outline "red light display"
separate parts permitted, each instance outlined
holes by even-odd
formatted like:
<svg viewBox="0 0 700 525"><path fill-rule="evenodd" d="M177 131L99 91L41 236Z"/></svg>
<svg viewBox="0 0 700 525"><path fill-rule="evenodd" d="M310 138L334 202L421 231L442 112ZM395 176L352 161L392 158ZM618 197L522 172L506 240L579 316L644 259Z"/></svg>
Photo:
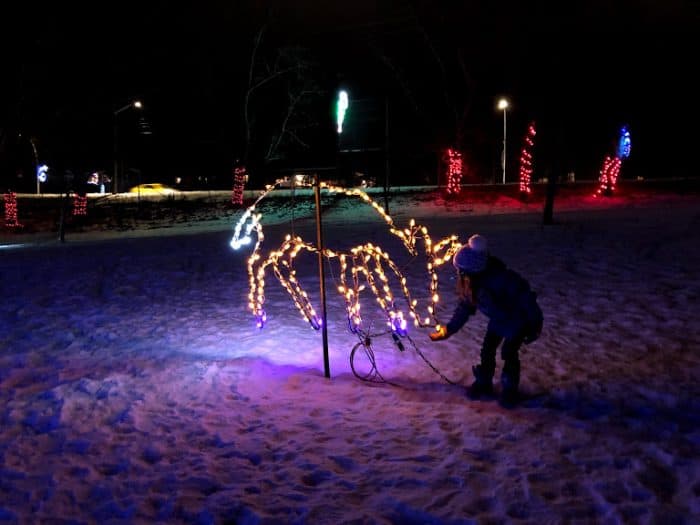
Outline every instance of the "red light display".
<svg viewBox="0 0 700 525"><path fill-rule="evenodd" d="M461 153L451 148L447 148L446 155L448 164L447 179L447 186L446 190L448 194L458 194L461 190L461 183L463 168L462 156Z"/></svg>
<svg viewBox="0 0 700 525"><path fill-rule="evenodd" d="M247 176L245 167L242 166L234 168L234 183L233 187L231 200L232 204L237 205L243 205L243 192Z"/></svg>
<svg viewBox="0 0 700 525"><path fill-rule="evenodd" d="M594 196L605 195L609 195L614 192L616 183L620 171L622 160L618 157L611 158L610 156L606 156L604 160L599 179L600 184L598 189Z"/></svg>
<svg viewBox="0 0 700 525"><path fill-rule="evenodd" d="M520 184L520 192L528 194L531 193L531 177L533 170L533 163L532 150L534 146L534 139L536 132L535 124L534 122L529 125L528 130L525 136L520 158L519 178Z"/></svg>
<svg viewBox="0 0 700 525"><path fill-rule="evenodd" d="M18 211L16 194L11 191L4 194L5 222L5 226L11 228L21 227L22 225L18 221Z"/></svg>
<svg viewBox="0 0 700 525"><path fill-rule="evenodd" d="M75 216L87 216L87 205L88 199L86 195L80 195L76 193L73 198L72 215Z"/></svg>

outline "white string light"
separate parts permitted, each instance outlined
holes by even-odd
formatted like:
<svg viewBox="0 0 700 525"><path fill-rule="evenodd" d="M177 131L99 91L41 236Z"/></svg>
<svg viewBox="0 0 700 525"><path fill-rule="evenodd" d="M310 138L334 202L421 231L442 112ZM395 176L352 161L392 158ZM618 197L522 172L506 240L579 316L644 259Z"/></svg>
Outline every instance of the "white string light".
<svg viewBox="0 0 700 525"><path fill-rule="evenodd" d="M427 261L429 304L422 309L409 291L406 278L387 252L380 247L370 243L359 245L344 252L327 249L322 250L323 257L339 264L340 283L336 289L344 298L350 330L356 333L362 330L361 299L362 292L369 289L386 318L387 324L393 333L403 336L407 334L407 317L396 301L391 289L391 280L387 275L387 269L399 284L408 308L407 313L416 327L439 326L437 307L439 300L437 268L449 262L462 245L455 234L435 242L430 237L427 227L417 224L413 218L406 229L398 229L384 209L361 190L331 186L321 183L321 187L332 193L343 193L348 196L360 198L374 209L386 223L390 233L398 237L412 256L418 256L418 240L422 241ZM277 279L289 294L304 319L315 329L321 328L321 321L296 276L294 261L302 250L312 253L318 253L317 247L298 236L287 235L279 248L270 252L266 259L260 254L264 236L261 222L262 214L256 212L257 204L274 189L276 185L268 187L246 211L236 225L230 245L234 250L252 242L251 234L256 233L257 240L247 262L249 286L248 307L255 316L258 328L262 328L267 320L264 308L266 271L269 266Z"/></svg>

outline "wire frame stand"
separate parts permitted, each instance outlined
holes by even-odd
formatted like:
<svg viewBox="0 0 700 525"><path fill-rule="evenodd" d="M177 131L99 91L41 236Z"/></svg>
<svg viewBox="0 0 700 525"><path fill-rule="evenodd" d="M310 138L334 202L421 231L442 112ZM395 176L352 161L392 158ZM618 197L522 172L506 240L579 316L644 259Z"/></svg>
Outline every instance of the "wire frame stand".
<svg viewBox="0 0 700 525"><path fill-rule="evenodd" d="M409 345L423 360L432 370L448 383L452 385L458 384L448 378L436 367L432 364L409 336L401 337L391 330L377 333L372 333L362 330L351 330L357 335L358 341L353 347L350 353L350 363L353 374L359 379L363 381L377 383L385 383L394 386L401 386L396 383L390 381L383 377L378 368L375 354L373 348L373 338L390 334L394 343L399 351L404 352L406 347L401 339L405 339ZM365 356L370 366L366 372L361 372L355 364L358 353Z"/></svg>

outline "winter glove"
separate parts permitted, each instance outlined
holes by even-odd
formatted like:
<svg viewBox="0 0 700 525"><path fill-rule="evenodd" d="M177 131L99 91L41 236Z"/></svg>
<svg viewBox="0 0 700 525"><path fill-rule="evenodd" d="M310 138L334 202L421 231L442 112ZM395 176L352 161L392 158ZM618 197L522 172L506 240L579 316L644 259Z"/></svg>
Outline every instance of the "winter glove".
<svg viewBox="0 0 700 525"><path fill-rule="evenodd" d="M452 334L448 334L447 329L445 326L437 326L435 332L429 334L430 339L433 341L437 341L446 339Z"/></svg>

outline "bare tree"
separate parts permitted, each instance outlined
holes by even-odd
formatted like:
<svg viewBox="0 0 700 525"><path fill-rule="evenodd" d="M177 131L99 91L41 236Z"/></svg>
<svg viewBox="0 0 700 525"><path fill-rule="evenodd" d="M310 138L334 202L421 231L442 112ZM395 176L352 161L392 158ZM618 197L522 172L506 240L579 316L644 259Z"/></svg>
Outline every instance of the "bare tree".
<svg viewBox="0 0 700 525"><path fill-rule="evenodd" d="M470 64L460 39L454 36L454 28L431 9L431 16L418 13L411 7L407 7L395 20L390 20L366 36L371 51L393 78L405 100L439 142L443 142L447 146L463 146L472 109L475 84L470 71Z"/></svg>
<svg viewBox="0 0 700 525"><path fill-rule="evenodd" d="M268 25L263 25L255 36L249 67L247 87L244 98L245 149L243 157L243 162L249 162L251 156L255 156L261 161L265 163L288 154L295 149L306 149L310 147L305 134L318 127L320 123L313 105L319 101L324 93L317 81L314 61L309 58L309 51L299 46L289 45L267 48L263 45Z"/></svg>

